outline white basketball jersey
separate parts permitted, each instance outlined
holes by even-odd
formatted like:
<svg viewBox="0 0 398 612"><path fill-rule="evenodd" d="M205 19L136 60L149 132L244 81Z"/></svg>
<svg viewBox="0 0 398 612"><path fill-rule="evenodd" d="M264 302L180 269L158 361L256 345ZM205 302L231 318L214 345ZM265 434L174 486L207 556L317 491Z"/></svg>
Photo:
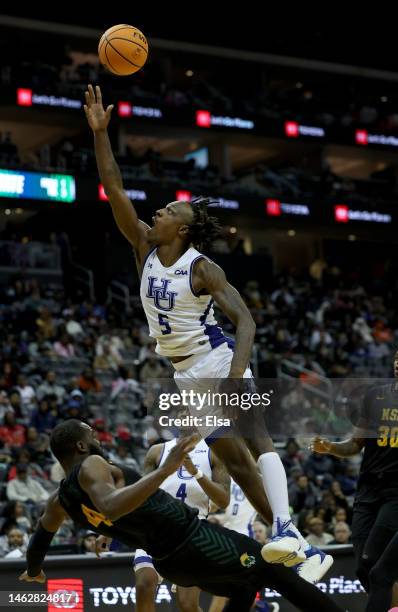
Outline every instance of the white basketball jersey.
<svg viewBox="0 0 398 612"><path fill-rule="evenodd" d="M230 503L226 510L222 520L224 527L246 535L251 535L251 525L256 515L256 512L247 499L243 491L235 482L231 480L231 492Z"/></svg>
<svg viewBox="0 0 398 612"><path fill-rule="evenodd" d="M199 511L199 518L206 518L209 511L209 499L195 478L182 466L178 470L163 481L161 488L177 499L179 499ZM210 463L210 449L202 439L189 454L194 465L206 475L211 481L212 475L212 471ZM161 466L176 443L176 439L165 442L159 465Z"/></svg>
<svg viewBox="0 0 398 612"><path fill-rule="evenodd" d="M193 292L192 281L192 272L194 263L200 259L208 259L191 246L179 259L175 264L169 267L163 267L157 256L157 248L153 249L147 256L143 266L140 293L143 306L148 322L151 337L157 340L156 352L161 355L168 356L181 356L204 353L229 340L225 337L214 316L213 299L208 295L198 296Z"/></svg>

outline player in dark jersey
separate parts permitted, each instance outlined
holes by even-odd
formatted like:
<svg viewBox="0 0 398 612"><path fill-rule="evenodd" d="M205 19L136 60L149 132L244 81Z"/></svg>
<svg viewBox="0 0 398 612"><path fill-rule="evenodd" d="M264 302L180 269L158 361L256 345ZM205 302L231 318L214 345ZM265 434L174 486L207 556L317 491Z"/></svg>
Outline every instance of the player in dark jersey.
<svg viewBox="0 0 398 612"><path fill-rule="evenodd" d="M229 612L242 612L249 611L257 591L266 586L277 590L300 610L309 611L337 612L341 609L315 586L308 583L292 570L280 565L267 564L261 554L261 545L248 537L199 519L196 511L158 488L160 484L180 466L197 441L195 436L181 438L169 454L163 465L143 478L134 470L119 467L103 458L100 444L90 426L77 420L68 420L58 425L51 434L51 449L63 467L66 477L49 500L35 532L30 540L27 552L27 570L20 576L21 580L42 582L46 579L41 567L54 534L68 516L85 527L105 536L114 538L129 546L143 548L152 556L156 570L168 580L182 586L197 586L205 591L230 598L225 610Z"/></svg>
<svg viewBox="0 0 398 612"><path fill-rule="evenodd" d="M354 506L352 529L352 537L356 559L357 575L367 592L369 588L369 574L398 530L398 382L374 386L367 391L363 399L358 422L351 438L342 442L332 442L326 439L316 438L311 446L315 452L333 455L340 458L348 458L364 451ZM394 358L394 376L398 379L398 351Z"/></svg>

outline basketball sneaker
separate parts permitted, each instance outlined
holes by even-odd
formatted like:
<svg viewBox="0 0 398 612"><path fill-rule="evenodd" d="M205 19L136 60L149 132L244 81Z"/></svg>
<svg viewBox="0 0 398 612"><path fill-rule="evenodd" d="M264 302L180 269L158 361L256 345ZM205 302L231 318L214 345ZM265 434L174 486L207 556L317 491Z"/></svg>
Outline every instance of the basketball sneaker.
<svg viewBox="0 0 398 612"><path fill-rule="evenodd" d="M311 546L308 550L305 551L306 559L305 561L295 566L294 569L300 577L310 583L315 584L321 579L332 566L334 562L334 560L332 556L315 547Z"/></svg>
<svg viewBox="0 0 398 612"><path fill-rule="evenodd" d="M306 561L306 555L295 532L290 529L291 520L282 522L277 518L277 528L276 532L269 542L263 546L261 553L265 561L269 563L279 564L289 562L289 565L292 566Z"/></svg>

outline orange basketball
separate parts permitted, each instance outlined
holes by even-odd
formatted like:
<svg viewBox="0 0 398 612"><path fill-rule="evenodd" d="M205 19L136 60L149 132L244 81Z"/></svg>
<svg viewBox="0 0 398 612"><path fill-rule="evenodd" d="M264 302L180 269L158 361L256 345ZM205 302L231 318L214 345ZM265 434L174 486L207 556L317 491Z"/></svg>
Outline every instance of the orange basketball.
<svg viewBox="0 0 398 612"><path fill-rule="evenodd" d="M130 75L136 72L145 64L148 53L148 43L146 38L140 30L132 26L124 24L119 24L108 29L101 37L99 42L98 51L100 62L110 71L114 74L120 76L125 76Z"/></svg>

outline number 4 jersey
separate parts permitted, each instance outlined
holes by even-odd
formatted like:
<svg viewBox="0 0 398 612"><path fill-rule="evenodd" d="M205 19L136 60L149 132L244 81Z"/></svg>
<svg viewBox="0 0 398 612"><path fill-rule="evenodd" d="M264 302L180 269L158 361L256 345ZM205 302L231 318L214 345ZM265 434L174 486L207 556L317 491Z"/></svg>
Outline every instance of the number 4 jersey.
<svg viewBox="0 0 398 612"><path fill-rule="evenodd" d="M209 499L197 480L188 472L184 466L181 466L176 472L171 475L162 483L161 488L177 499L198 510L199 514L199 518L206 518L209 511ZM207 476L211 481L212 477L212 469L210 463L210 449L202 439L189 454L193 464ZM165 442L159 464L161 466L176 443L176 439Z"/></svg>
<svg viewBox="0 0 398 612"><path fill-rule="evenodd" d="M151 337L157 341L156 352L164 356L183 356L204 353L228 341L214 317L213 300L210 295L195 295L192 284L192 274L194 265L199 259L208 259L191 246L171 267L164 267L158 258L156 247L148 254L144 263L142 273L140 295L148 322Z"/></svg>

